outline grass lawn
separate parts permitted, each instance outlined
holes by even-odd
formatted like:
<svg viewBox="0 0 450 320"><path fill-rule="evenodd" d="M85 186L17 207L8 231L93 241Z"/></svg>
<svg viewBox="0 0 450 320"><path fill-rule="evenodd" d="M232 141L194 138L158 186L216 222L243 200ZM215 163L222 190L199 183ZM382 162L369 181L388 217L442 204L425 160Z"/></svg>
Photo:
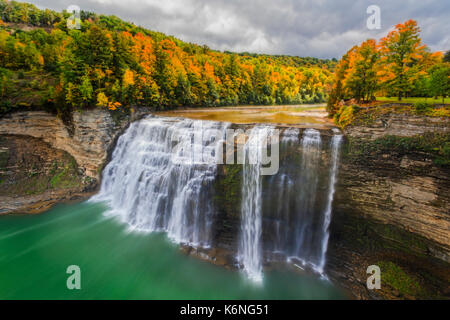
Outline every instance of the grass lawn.
<svg viewBox="0 0 450 320"><path fill-rule="evenodd" d="M429 98L421 97L407 98L403 98L400 102L397 97L377 97L377 101L395 102L408 103L414 104L415 103L420 103L424 102L429 103L442 104L442 98L440 97L437 99L432 98L428 97ZM445 103L446 104L450 104L450 97L448 97L444 99Z"/></svg>

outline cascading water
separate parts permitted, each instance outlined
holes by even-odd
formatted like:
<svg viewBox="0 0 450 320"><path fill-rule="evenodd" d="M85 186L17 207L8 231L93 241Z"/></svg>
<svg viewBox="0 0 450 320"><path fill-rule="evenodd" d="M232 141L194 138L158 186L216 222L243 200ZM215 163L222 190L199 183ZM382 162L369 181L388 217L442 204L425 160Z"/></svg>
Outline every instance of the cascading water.
<svg viewBox="0 0 450 320"><path fill-rule="evenodd" d="M317 192L317 187L319 182L318 169L320 161L321 151L321 139L319 131L312 129L308 129L304 131L302 141L302 158L300 170L301 177L299 183L298 196L299 202L299 206L295 222L297 238L295 242L294 252L298 256L311 263L316 263L315 259L317 255L317 249L316 244L320 241L321 235L315 227L315 223L314 219L316 218L315 203Z"/></svg>
<svg viewBox="0 0 450 320"><path fill-rule="evenodd" d="M174 242L205 248L218 245L214 241L221 224L214 199L214 182L217 177L218 165L215 157L223 158L223 147L230 124L220 122L158 117L149 117L132 124L118 140L111 162L105 168L100 192L91 200L107 202L111 209L108 213L117 216L135 230L166 232ZM282 258L308 266L320 274L324 271L330 221L338 164L339 152L342 136L336 132L329 140L323 139L319 130L305 129L300 137L300 129L292 128L284 129L280 142L279 171L273 175L263 175L260 170L265 165L263 151L276 130L273 126L255 126L247 134L247 141L243 147L245 163L242 170L240 232L232 237L238 237L237 257L248 277L259 283L262 279L262 261Z"/></svg>
<svg viewBox="0 0 450 320"><path fill-rule="evenodd" d="M335 187L338 165L339 153L340 147L342 140L342 135L337 134L332 137L331 144L331 161L329 179L329 185L327 201L326 209L325 210L324 221L322 229L324 235L322 239L321 254L320 261L318 265L317 271L323 275L326 259L326 253L328 245L329 233L328 229L331 221L332 205L335 191Z"/></svg>
<svg viewBox="0 0 450 320"><path fill-rule="evenodd" d="M92 199L96 201L106 201L111 208L111 214L117 215L134 229L145 231L166 231L171 239L178 243L185 243L193 246L208 247L211 243L211 231L215 211L211 202L211 186L215 178L217 165L214 159L216 148L221 146L228 124L218 122L155 117L145 119L131 124L127 130L119 139L110 163L105 167L100 193ZM218 140L212 141L203 139L218 133ZM208 148L210 152L203 152Z"/></svg>
<svg viewBox="0 0 450 320"><path fill-rule="evenodd" d="M319 274L323 273L328 242L328 232L331 216L333 197L338 165L339 147L342 139L342 135L334 135L331 139L329 147L331 153L328 164L326 165L323 151L329 148L323 143L320 132L314 129L305 129L299 142L300 131L296 129L288 129L282 134L280 151L285 157L281 160L279 174L268 177L263 186L264 199L263 204L263 214L267 221L263 226L265 239L265 253L269 260L279 260L286 256L288 261L298 262L309 267ZM326 190L326 195L322 190Z"/></svg>
<svg viewBox="0 0 450 320"><path fill-rule="evenodd" d="M249 133L247 142L244 147L244 160L242 190L241 217L241 232L239 246L239 257L245 271L249 278L259 283L262 279L261 246L262 216L261 211L262 207L261 194L262 177L261 173L263 153L263 148L267 147L269 138L273 135L274 128L266 126L264 127L254 127Z"/></svg>

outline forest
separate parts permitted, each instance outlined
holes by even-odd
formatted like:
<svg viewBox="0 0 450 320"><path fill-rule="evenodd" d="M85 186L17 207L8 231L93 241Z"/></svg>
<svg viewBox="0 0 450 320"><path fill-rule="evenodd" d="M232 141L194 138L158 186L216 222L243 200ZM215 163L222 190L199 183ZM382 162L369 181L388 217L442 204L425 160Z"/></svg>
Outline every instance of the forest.
<svg viewBox="0 0 450 320"><path fill-rule="evenodd" d="M11 1L0 0L0 113L10 112L16 108L43 108L59 113L98 106L111 109L128 109L133 105L147 106L160 110L186 106L212 107L226 105L260 105L314 103L325 102L333 84L333 72L336 60L325 60L278 55L274 56L260 54L220 52L207 47L185 42L170 36L148 30L123 21L115 16L107 16L81 11L79 21L80 28L67 28L71 13L67 12L60 13L47 9L41 10L30 4Z"/></svg>

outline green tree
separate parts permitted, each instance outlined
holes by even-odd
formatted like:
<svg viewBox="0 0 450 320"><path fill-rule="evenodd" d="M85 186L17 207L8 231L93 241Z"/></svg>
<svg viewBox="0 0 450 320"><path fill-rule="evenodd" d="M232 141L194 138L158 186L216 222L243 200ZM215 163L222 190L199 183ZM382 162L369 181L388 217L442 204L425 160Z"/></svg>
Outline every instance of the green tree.
<svg viewBox="0 0 450 320"><path fill-rule="evenodd" d="M385 38L381 39L381 49L383 68L382 70L384 74L383 81L385 86L395 90L397 92L399 101L410 90L414 82L417 78L421 70L420 60L424 55L426 46L422 45L419 35L420 31L416 21L410 20L402 24L398 24L395 30L389 33Z"/></svg>
<svg viewBox="0 0 450 320"><path fill-rule="evenodd" d="M429 71L430 77L430 90L434 96L442 96L442 103L444 103L446 96L450 94L450 65L446 63L442 63L433 66Z"/></svg>
<svg viewBox="0 0 450 320"><path fill-rule="evenodd" d="M368 101L371 97L376 89L378 81L377 72L377 64L379 56L376 46L376 41L371 39L362 43L353 53L349 74L346 84L352 95L355 98L359 101L361 99Z"/></svg>
<svg viewBox="0 0 450 320"><path fill-rule="evenodd" d="M446 52L443 58L444 63L445 62L449 62L450 64L450 50Z"/></svg>
<svg viewBox="0 0 450 320"><path fill-rule="evenodd" d="M89 103L91 101L93 94L93 88L90 80L88 76L86 75L84 75L81 80L81 84L79 86L79 91L81 95L81 99L83 104Z"/></svg>

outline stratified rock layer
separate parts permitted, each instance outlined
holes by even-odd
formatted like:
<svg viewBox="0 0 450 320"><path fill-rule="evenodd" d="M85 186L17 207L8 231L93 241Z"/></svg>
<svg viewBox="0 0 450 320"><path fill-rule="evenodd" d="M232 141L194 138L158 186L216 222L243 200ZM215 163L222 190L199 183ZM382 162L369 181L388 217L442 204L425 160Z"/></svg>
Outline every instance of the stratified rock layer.
<svg viewBox="0 0 450 320"><path fill-rule="evenodd" d="M433 155L425 152L406 152L401 148L390 147L389 152L378 152L354 146L371 144L386 136L405 137L415 137L430 133L448 134L450 128L448 119L420 117L394 114L384 116L371 125L350 127L346 129L346 145L342 153L342 158L335 198L330 240L328 271L359 298L414 298L406 295L391 296L383 290L366 290L366 268L370 265L386 261L392 262L410 273L424 289L435 293L421 297L443 297L449 293L450 231L450 169L446 166L439 166L434 163Z"/></svg>
<svg viewBox="0 0 450 320"><path fill-rule="evenodd" d="M69 154L76 162L77 169L84 186L76 189L76 197L73 190L55 188L51 190L43 190L42 194L36 193L29 195L2 195L2 204L0 208L0 213L10 213L14 212L25 213L38 213L46 210L56 202L83 198L83 192L87 198L94 191L100 179L101 173L117 138L130 122L137 119L148 112L147 108L132 112L130 116L125 115L115 120L107 109L93 109L81 112L74 112L70 123L64 123L59 117L44 111L17 112L3 116L0 120L0 136L15 136L25 145L36 145L35 139L40 140L45 144L41 144L40 150L48 149L61 150ZM86 188L85 177L89 177L89 187Z"/></svg>
<svg viewBox="0 0 450 320"><path fill-rule="evenodd" d="M370 125L360 126L351 126L345 129L346 135L355 138L361 138L373 140L388 135L410 137L423 134L427 132L435 132L446 133L450 132L450 118L429 117L413 115L393 114L387 114L380 117Z"/></svg>
<svg viewBox="0 0 450 320"><path fill-rule="evenodd" d="M87 175L93 178L99 178L102 167L107 157L108 149L122 126L115 123L110 115L106 110L100 109L93 109L93 110L81 112L74 112L72 124L74 129L68 128L61 119L47 112L35 111L14 113L6 116L0 120L0 134L9 134L29 136L42 139L53 147L67 152L73 156L77 162L78 166L85 171ZM73 135L69 132L73 130Z"/></svg>

